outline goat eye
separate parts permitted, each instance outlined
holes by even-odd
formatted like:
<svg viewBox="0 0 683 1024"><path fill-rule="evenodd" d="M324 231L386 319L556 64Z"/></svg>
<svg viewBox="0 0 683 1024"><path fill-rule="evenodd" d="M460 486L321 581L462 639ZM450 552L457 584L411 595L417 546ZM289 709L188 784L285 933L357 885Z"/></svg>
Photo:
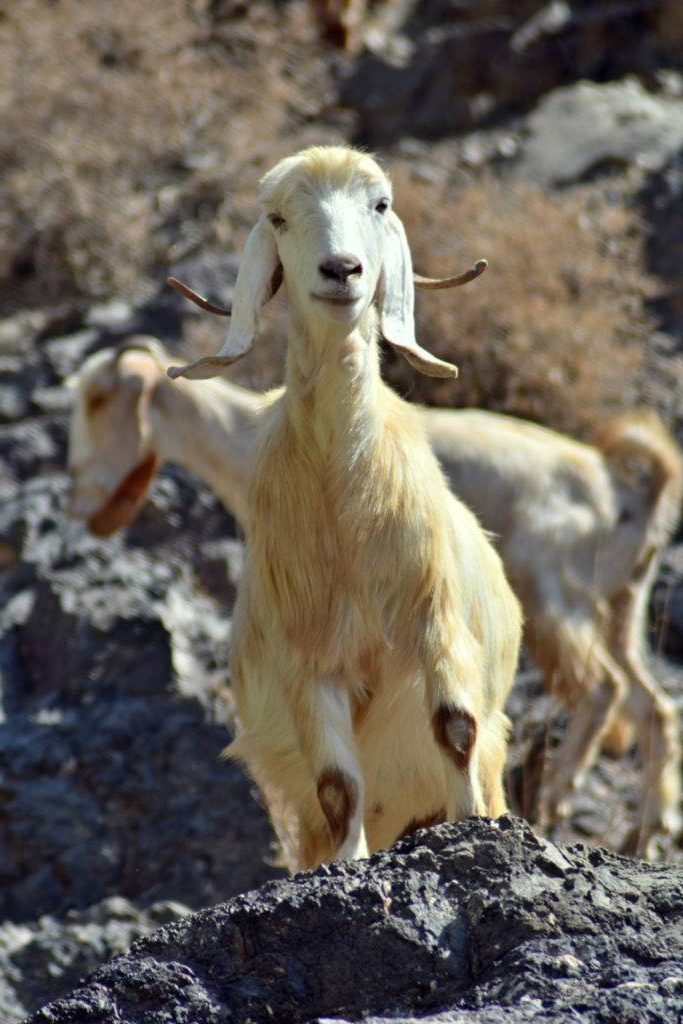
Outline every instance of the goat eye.
<svg viewBox="0 0 683 1024"><path fill-rule="evenodd" d="M273 213L268 215L268 219L275 229L280 229L286 225L286 220L277 213Z"/></svg>
<svg viewBox="0 0 683 1024"><path fill-rule="evenodd" d="M381 199L374 207L375 211L383 215L387 210L389 206L389 201L386 199Z"/></svg>

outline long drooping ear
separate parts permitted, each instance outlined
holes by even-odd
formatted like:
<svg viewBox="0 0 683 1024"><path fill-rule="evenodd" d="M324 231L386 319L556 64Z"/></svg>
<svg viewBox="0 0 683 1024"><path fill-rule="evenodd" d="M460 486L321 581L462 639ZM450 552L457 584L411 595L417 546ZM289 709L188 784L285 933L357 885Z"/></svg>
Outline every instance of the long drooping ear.
<svg viewBox="0 0 683 1024"><path fill-rule="evenodd" d="M454 378L459 373L454 365L436 358L418 344L415 338L414 309L414 285L410 252L404 228L398 216L392 210L387 217L387 237L379 300L381 332L385 340L413 366L425 375L442 378Z"/></svg>
<svg viewBox="0 0 683 1024"><path fill-rule="evenodd" d="M168 375L173 378L182 376L192 379L203 379L218 376L228 366L245 356L252 348L257 335L260 308L274 295L282 280L282 271L272 230L263 214L247 238L236 283L229 333L226 342L216 356L202 358L186 366L169 368Z"/></svg>
<svg viewBox="0 0 683 1024"><path fill-rule="evenodd" d="M98 536L106 537L127 525L138 515L161 464L160 458L154 451L143 456L118 484L107 500L87 521L90 532ZM147 445L152 428L151 407L154 392L159 380L159 366L154 367L147 362L138 362L119 367L117 388L126 401L127 411L135 413L135 444L144 449ZM153 354L156 362L159 354L138 335L136 344L120 348L116 354L117 363L129 356L142 353ZM117 442L126 446L129 435L127 428L123 428L123 436Z"/></svg>
<svg viewBox="0 0 683 1024"><path fill-rule="evenodd" d="M99 537L107 537L126 526L135 518L143 504L160 465L160 458L154 453L149 455L126 476L106 503L88 519L87 525L90 532Z"/></svg>

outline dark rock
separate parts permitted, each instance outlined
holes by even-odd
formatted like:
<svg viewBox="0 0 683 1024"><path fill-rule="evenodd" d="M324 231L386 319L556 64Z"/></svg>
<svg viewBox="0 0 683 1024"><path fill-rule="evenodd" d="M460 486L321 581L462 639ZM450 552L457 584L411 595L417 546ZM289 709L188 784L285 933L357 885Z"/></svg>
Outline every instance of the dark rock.
<svg viewBox="0 0 683 1024"><path fill-rule="evenodd" d="M369 145L385 144L407 134L432 139L486 125L505 115L524 112L551 89L583 78L604 81L632 72L653 74L664 59L681 62L681 37L663 30L666 2L639 0L626 4L603 0L550 3L545 0L489 0L429 0L404 6L404 17L395 28L403 45L398 46L393 33L376 44L351 67L342 86L342 99L358 111L360 140Z"/></svg>
<svg viewBox="0 0 683 1024"><path fill-rule="evenodd" d="M123 534L104 541L68 529L64 516L68 485L63 473L43 474L12 488L0 506L0 543L4 570L0 576L0 697L5 718L0 718L0 915L18 922L87 905L116 893L148 901L174 898L195 907L250 888L279 873L268 864L271 830L243 772L219 756L234 734L232 707L222 697L228 669L229 606L216 605L211 590L229 597L241 563L240 544L224 540L233 525L216 499L184 473L175 470L156 484L147 517L138 522L132 539ZM204 575L203 593L197 592L197 580ZM227 559L220 574L219 555ZM173 504L175 518L165 519Z"/></svg>
<svg viewBox="0 0 683 1024"><path fill-rule="evenodd" d="M657 647L673 659L683 663L683 543L668 550L663 559L661 570L652 594L652 607L656 625Z"/></svg>
<svg viewBox="0 0 683 1024"><path fill-rule="evenodd" d="M522 1022L530 1019L637 1022L672 1024L683 1011L683 873L674 867L654 867L577 845L563 848L538 840L524 823L505 817L495 824L480 818L421 832L365 862L340 863L275 884L173 923L135 943L129 952L97 970L79 990L35 1014L31 1024L126 1021L130 1024L186 1020L194 1022L312 1022L327 1018L361 1021L435 1020L443 1013L457 1014L457 1020Z"/></svg>
<svg viewBox="0 0 683 1024"><path fill-rule="evenodd" d="M679 352L683 352L683 286L680 269L683 264L683 151L680 151L664 169L650 175L641 193L640 202L648 229L646 248L646 256L649 269L665 283L663 293L651 303L662 327L676 336Z"/></svg>
<svg viewBox="0 0 683 1024"><path fill-rule="evenodd" d="M189 286L222 305L227 306L232 302L235 283L239 266L239 259L234 253L216 252L204 248L200 253L187 257L173 266L170 272ZM194 308L183 299L185 311L190 311Z"/></svg>
<svg viewBox="0 0 683 1024"><path fill-rule="evenodd" d="M13 924L6 922L0 929L0 973L3 983L0 987L0 1017L4 1024L17 1024L30 1012L77 984L79 980L105 960L124 952L134 939L149 933L161 925L183 917L190 911L181 904L168 901L153 904L144 911L122 897L112 897L82 911L69 911L62 920L46 914L30 924Z"/></svg>
<svg viewBox="0 0 683 1024"><path fill-rule="evenodd" d="M220 759L220 753L233 736L228 728L210 722L197 701L146 697L99 701L91 707L8 717L0 728L0 918L25 922L45 913L62 913L71 908L82 908L117 893L145 904L162 899L175 899L196 908L245 890L278 874L267 862L271 834L264 814L250 792L250 785L241 769Z"/></svg>
<svg viewBox="0 0 683 1024"><path fill-rule="evenodd" d="M27 394L20 388L7 383L0 383L0 423L10 422L25 416L29 408L29 399Z"/></svg>
<svg viewBox="0 0 683 1024"><path fill-rule="evenodd" d="M60 454L53 437L48 420L30 419L0 427L0 473L17 480L25 480L53 467Z"/></svg>
<svg viewBox="0 0 683 1024"><path fill-rule="evenodd" d="M75 372L85 359L97 346L99 334L95 328L87 328L66 336L53 338L44 345L44 351L48 361L56 375L63 379L68 377Z"/></svg>

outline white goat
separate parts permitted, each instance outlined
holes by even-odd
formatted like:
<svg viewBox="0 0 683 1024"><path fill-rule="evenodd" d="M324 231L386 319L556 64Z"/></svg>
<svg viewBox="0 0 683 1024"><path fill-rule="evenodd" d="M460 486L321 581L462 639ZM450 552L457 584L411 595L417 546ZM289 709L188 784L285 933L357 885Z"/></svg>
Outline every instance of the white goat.
<svg viewBox="0 0 683 1024"><path fill-rule="evenodd" d="M623 731L629 717L635 721L643 755L645 798L637 848L643 853L657 831L677 831L680 759L676 711L642 660L648 595L662 548L671 537L683 490L680 454L672 438L653 414L633 413L610 422L598 437L606 452L512 417L472 410L425 410L421 411L430 442L454 488L495 534L505 567L522 603L527 623L527 641L546 674L547 684L573 711L569 731L578 717L583 741L569 764L565 748L547 772L543 796L545 817L554 818L551 794L557 772L564 772L564 786L576 788L577 774L586 772L612 719ZM171 359L155 339L137 335L120 348L94 354L79 371L70 433L69 464L73 480L72 514L86 520L94 533L109 534L133 518L157 467L168 459L194 472L217 493L245 530L249 480L259 412L276 395L261 396L223 380L170 384L165 373ZM602 674L613 677L613 705L601 716L587 715ZM613 719L622 707L627 717ZM647 554L649 571L641 572ZM633 461L626 475L626 457Z"/></svg>
<svg viewBox="0 0 683 1024"><path fill-rule="evenodd" d="M258 413L270 399L223 380L205 381L201 386L169 382L166 372L171 360L156 339L138 334L117 348L101 350L90 356L70 382L76 392L69 433L68 467L72 480L69 515L87 522L89 530L99 536L108 536L131 522L139 511L157 471L167 460L189 469L209 485L244 528L246 523L249 483L254 453Z"/></svg>
<svg viewBox="0 0 683 1024"><path fill-rule="evenodd" d="M644 657L648 599L664 547L673 535L683 498L683 467L680 450L656 414L643 410L614 418L596 435L595 446L583 444L531 423L477 410L424 410L426 431L457 495L476 511L483 525L494 533L507 573L524 610L527 625L525 637L532 655L544 672L546 685L571 710L567 730L545 769L539 799L539 820L543 826L569 813L571 792L580 787L603 742L619 753L629 745L633 722L642 756L642 805L639 825L626 840L625 853L654 854L653 838L659 833L677 836L680 831L680 785L681 757L677 710L647 667Z"/></svg>
<svg viewBox="0 0 683 1024"><path fill-rule="evenodd" d="M391 209L391 183L371 157L346 148L318 147L281 161L261 182L262 215L249 237L238 277L229 338L218 356L199 360L171 376L212 377L253 348L259 310L282 274L289 298L289 334L285 390L265 412L250 486L248 556L237 599L232 657L232 679L243 730L230 752L278 790L299 820L299 867L339 857L358 857L388 845L415 822L485 813L500 814L505 807L502 782L508 728L503 709L514 675L520 635L520 611L495 552L472 514L452 496L424 435L419 415L380 381L378 331L420 370L443 377L457 371L419 347L414 338L412 268L403 226Z"/></svg>

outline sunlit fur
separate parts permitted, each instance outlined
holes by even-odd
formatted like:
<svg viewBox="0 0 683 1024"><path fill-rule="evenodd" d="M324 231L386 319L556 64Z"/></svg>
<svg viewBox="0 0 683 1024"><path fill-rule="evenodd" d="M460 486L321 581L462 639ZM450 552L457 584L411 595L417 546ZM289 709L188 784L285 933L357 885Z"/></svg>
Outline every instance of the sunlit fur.
<svg viewBox="0 0 683 1024"><path fill-rule="evenodd" d="M388 247L398 236L394 214L377 212L377 203L392 196L388 181L371 158L345 149L317 148L280 162L264 179L260 193L264 211L286 221L274 230L289 301L286 389L263 414L249 497L248 553L233 622L232 679L243 730L229 750L259 778L268 780L299 820L298 867L308 867L337 857L356 858L388 845L412 823L443 814L452 820L485 811L498 816L505 808L502 781L508 723L502 711L513 679L520 635L520 613L499 559L471 512L453 498L424 436L420 415L383 384L379 372L375 299L382 272L411 291L392 300L412 315L412 275L408 256ZM321 274L321 259L349 251L362 262L363 273L342 284ZM263 241L263 257L252 248L253 267L241 265L242 282L270 277L269 246ZM236 295L260 295L261 287L242 287L238 278ZM332 305L326 296L349 297L348 306ZM389 258L400 260L404 269L387 266Z"/></svg>
<svg viewBox="0 0 683 1024"><path fill-rule="evenodd" d="M612 695L636 725L635 738L642 750L644 793L640 845L643 852L655 831L676 830L680 765L676 709L647 669L643 656L648 596L663 546L669 541L680 511L682 486L680 451L654 413L631 413L609 422L597 437L600 448L581 444L549 430L505 416L473 410L426 410L421 411L427 434L455 490L495 534L506 570L523 603L529 645L546 672L547 683L571 710L586 744L581 770L586 771L596 750L596 741L615 711L609 708L601 722L582 710L597 678L619 666ZM248 486L260 408L278 395L261 396L222 380L170 384L164 372L171 360L152 338L132 338L141 349L120 355L110 350L88 358L78 375L70 436L70 461L74 478L74 508L83 519L101 511L128 475L150 455L184 465L207 483L246 528ZM125 380L136 373L150 390L149 406L144 411L142 382L131 401ZM574 786L578 767L576 759L566 767L565 786ZM87 477L93 475L102 483L87 503ZM553 786L553 768L546 777L545 801ZM101 402L90 414L87 410L93 395ZM121 431L123 422L135 425L135 431ZM629 733L624 716L616 723ZM76 453L88 453L79 463Z"/></svg>
<svg viewBox="0 0 683 1024"><path fill-rule="evenodd" d="M610 420L595 437L595 446L585 445L533 424L477 410L424 410L425 424L434 450L443 463L455 493L476 511L483 525L494 533L508 576L523 606L527 625L526 638L532 654L544 671L547 685L570 710L568 727L545 772L540 798L540 820L547 823L569 811L569 798L594 762L602 741L621 753L634 738L640 749L643 767L641 813L637 832L626 841L629 851L647 854L656 833L679 834L681 825L679 812L681 759L677 710L648 669L644 657L648 599L663 549L674 533L683 498L683 467L680 450L658 417L650 411L635 411Z"/></svg>

